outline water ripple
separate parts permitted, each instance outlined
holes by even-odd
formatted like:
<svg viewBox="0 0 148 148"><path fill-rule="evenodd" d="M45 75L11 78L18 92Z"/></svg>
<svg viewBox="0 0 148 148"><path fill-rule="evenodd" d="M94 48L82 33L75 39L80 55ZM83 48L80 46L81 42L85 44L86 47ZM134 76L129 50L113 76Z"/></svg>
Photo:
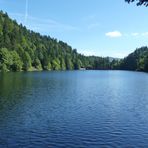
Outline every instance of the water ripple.
<svg viewBox="0 0 148 148"><path fill-rule="evenodd" d="M106 148L131 147L135 148L148 147L148 98L148 74L134 72L102 71L71 71L69 72L49 72L37 73L39 72L31 73L11 73L3 75L0 80L0 147L5 148L5 147L36 148L44 147L59 148L99 148L97 147Z"/></svg>

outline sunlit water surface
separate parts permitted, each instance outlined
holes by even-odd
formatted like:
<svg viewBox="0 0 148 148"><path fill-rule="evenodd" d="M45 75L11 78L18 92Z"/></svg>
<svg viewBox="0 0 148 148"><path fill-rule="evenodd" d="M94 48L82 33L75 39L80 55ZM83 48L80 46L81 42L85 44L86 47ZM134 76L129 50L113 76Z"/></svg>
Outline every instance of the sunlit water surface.
<svg viewBox="0 0 148 148"><path fill-rule="evenodd" d="M67 71L65 72L46 72L10 73L0 74L0 147L5 148L5 147L36 148L46 147L55 148L82 148L123 147L144 148L148 147L148 74L146 73L119 71Z"/></svg>

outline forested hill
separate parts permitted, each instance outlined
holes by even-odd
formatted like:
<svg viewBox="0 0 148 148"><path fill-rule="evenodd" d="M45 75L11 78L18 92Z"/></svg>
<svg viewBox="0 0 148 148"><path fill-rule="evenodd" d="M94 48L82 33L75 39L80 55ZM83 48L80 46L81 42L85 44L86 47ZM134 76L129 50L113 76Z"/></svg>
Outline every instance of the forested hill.
<svg viewBox="0 0 148 148"><path fill-rule="evenodd" d="M14 20L10 19L7 13L2 13L4 12L0 11L0 71L18 71L47 70L70 70L83 68L92 69L110 69L111 67L109 58L105 58L92 56L88 57L77 53L77 50L68 45L68 44L61 41L57 41L57 39L52 38L49 36L42 36L38 33L36 33L30 30L26 29L26 27L21 24L20 25Z"/></svg>
<svg viewBox="0 0 148 148"><path fill-rule="evenodd" d="M47 70L77 70L83 68L89 69L104 70L114 69L123 70L131 70L144 71L148 72L148 47L142 47L138 49L125 58L120 60L107 57L107 58L100 57L94 56L85 56L81 54L77 53L77 49L72 49L72 47L62 41L58 41L57 39L52 38L49 36L43 36L38 33L34 32L30 30L26 29L26 27L21 24L20 25L14 20L10 19L7 13L0 12L0 71L24 71Z"/></svg>
<svg viewBox="0 0 148 148"><path fill-rule="evenodd" d="M120 64L118 65L119 67L119 69L126 70L141 71L143 71L148 72L148 47L142 47L137 49L132 53L127 56L127 57L120 61Z"/></svg>

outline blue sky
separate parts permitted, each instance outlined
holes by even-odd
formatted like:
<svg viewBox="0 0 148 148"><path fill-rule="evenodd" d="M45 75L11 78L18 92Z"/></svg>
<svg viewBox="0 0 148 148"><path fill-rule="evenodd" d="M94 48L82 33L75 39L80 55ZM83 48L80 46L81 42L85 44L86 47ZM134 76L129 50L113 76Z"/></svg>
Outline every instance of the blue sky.
<svg viewBox="0 0 148 148"><path fill-rule="evenodd" d="M78 51L87 55L107 56L118 57L123 57L127 55L138 47L146 46L148 42L148 8L144 7L137 7L134 3L129 5L122 0L101 0L82 0L12 0L0 0L0 9L7 12L10 17L25 25L30 29L45 35L50 35L50 36L66 42L74 48L76 48Z"/></svg>

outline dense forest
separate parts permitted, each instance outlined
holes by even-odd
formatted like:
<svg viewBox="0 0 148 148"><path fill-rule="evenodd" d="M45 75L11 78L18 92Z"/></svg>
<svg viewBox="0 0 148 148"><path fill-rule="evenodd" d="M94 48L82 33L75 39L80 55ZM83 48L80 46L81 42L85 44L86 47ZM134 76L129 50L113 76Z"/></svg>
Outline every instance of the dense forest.
<svg viewBox="0 0 148 148"><path fill-rule="evenodd" d="M143 47L138 49L127 57L121 60L101 57L93 56L85 56L81 54L77 53L77 49L74 49L66 43L50 37L51 36L43 36L38 33L29 30L24 26L22 24L18 24L15 20L10 19L7 13L0 12L0 71L23 71L56 70L78 70L82 68L88 69L103 70L107 70L111 69L116 70L116 69L121 70L131 70L148 71L148 47Z"/></svg>
<svg viewBox="0 0 148 148"><path fill-rule="evenodd" d="M126 70L141 71L143 71L148 72L148 47L142 47L137 49L132 53L127 56L127 57L120 61L119 68L119 69Z"/></svg>
<svg viewBox="0 0 148 148"><path fill-rule="evenodd" d="M1 11L0 14L0 70L3 71L22 71L45 70L71 70L75 69L76 70L81 68L94 69L109 69L110 67L110 63L109 58L105 58L92 56L88 57L80 54L78 54L76 49L72 49L72 47L62 41L58 41L57 39L52 38L49 36L42 36L38 33L36 33L30 30L27 30L26 27L21 24L19 26L15 20L11 20L7 14Z"/></svg>

